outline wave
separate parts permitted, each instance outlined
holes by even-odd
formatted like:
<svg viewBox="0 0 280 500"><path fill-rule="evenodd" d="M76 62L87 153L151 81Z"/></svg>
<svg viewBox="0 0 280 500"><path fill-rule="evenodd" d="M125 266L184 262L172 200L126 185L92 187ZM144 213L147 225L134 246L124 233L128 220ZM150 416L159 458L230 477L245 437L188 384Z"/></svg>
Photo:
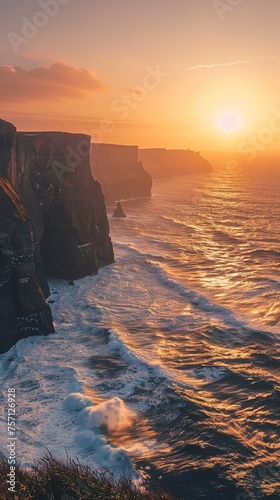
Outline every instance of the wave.
<svg viewBox="0 0 280 500"><path fill-rule="evenodd" d="M240 318L236 317L236 314L230 309L219 305L213 302L205 296L186 286L175 281L173 276L172 276L161 266L153 261L148 261L150 267L162 284L177 292L180 295L188 299L192 305L208 313L214 313L220 317L225 324L237 327L246 328L251 329L247 323Z"/></svg>
<svg viewBox="0 0 280 500"><path fill-rule="evenodd" d="M126 257L131 258L131 254L137 257L145 260L150 259L155 259L155 258L160 262L166 262L166 258L161 255L157 253L151 254L153 253L142 251L135 246L135 242L134 244L128 242L120 241L121 240L114 242L114 248L122 250L125 250L126 253ZM166 245L162 245L164 249L165 248L169 248L169 244L167 242ZM128 249L129 251L129 255L127 255L127 254ZM176 262L175 259L174 262Z"/></svg>
<svg viewBox="0 0 280 500"><path fill-rule="evenodd" d="M170 223L174 226L176 226L182 228L186 230L191 234L195 233L197 230L197 228L185 222L174 217L173 217L162 215L161 218L162 219L168 223L172 222Z"/></svg>
<svg viewBox="0 0 280 500"><path fill-rule="evenodd" d="M214 238L219 242L221 243L230 244L239 244L246 243L246 240L245 242L223 231L219 230L214 230L213 233Z"/></svg>
<svg viewBox="0 0 280 500"><path fill-rule="evenodd" d="M10 387L15 388L18 427L17 436L17 459L26 467L31 467L33 460L41 458L46 448L54 455L64 459L67 453L92 467L105 467L112 471L117 477L125 476L131 478L138 478L139 474L134 470L131 460L125 451L110 444L107 437L97 430L103 422L96 421L95 430L88 429L88 425L83 426L78 417L78 409L92 407L94 402L84 393L84 382L78 370L69 365L69 358L72 363L88 356L88 345L82 346L78 339L73 351L73 342L59 334L48 337L34 337L20 341L7 353L0 356L1 376L5 370L5 378L2 382L0 400L3 407L5 403L5 396ZM112 425L118 417L121 423L125 410L125 405L116 399L111 406L110 412L110 401L102 413L106 419L106 408ZM0 446L2 450L6 450L6 424L4 419L0 419ZM99 407L94 405L94 411L98 415Z"/></svg>
<svg viewBox="0 0 280 500"><path fill-rule="evenodd" d="M263 259L268 259L280 261L280 251L272 249L260 249L250 252L250 254L251 258L254 259L258 258Z"/></svg>
<svg viewBox="0 0 280 500"><path fill-rule="evenodd" d="M222 322L227 328L231 326L238 328L243 328L257 333L262 331L269 335L271 333L277 333L273 325L261 324L257 321L248 320L248 318L241 315L235 310L219 304L204 294L192 287L188 287L186 282L180 282L175 276L175 272L184 273L188 266L187 263L172 257L164 257L156 253L144 252L145 245L142 245L142 250L139 249L137 243L126 243L118 240L116 247L123 252L122 257L125 261L132 258L132 265L135 258L135 263L139 264L139 258L143 265L158 281L162 285L172 290L180 296L187 299L190 304L202 312L208 314L203 320L208 320L210 324L217 320ZM262 279L264 286L260 290L264 292L267 290L277 290L279 286L279 282L270 278L255 278L251 276L247 279L252 283L252 290L246 293L246 297L255 296L256 288L254 280L258 281ZM215 263L208 258L203 258L203 266L206 272L208 266L210 266L210 271ZM147 284L149 279L147 274ZM266 297L262 298L265 302ZM275 327L277 324L277 317L276 320Z"/></svg>

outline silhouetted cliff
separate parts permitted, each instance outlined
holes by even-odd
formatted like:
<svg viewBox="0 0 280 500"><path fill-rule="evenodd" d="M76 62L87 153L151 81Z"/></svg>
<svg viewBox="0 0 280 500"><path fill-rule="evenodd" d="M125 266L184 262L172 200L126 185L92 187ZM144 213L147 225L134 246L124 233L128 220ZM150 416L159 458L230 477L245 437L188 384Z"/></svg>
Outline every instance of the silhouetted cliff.
<svg viewBox="0 0 280 500"><path fill-rule="evenodd" d="M200 156L200 154L190 150L169 150L157 148L152 149L139 149L139 158L142 162L145 168L151 175L154 178L176 175L180 175L201 174L211 172L213 169L211 165L207 160Z"/></svg>
<svg viewBox="0 0 280 500"><path fill-rule="evenodd" d="M101 183L102 188L105 198L107 204L111 204L119 200L132 198L147 197L151 196L152 182L152 178L143 167L142 163L138 161L138 146L128 146L105 144L92 144L91 149L91 168L93 176Z"/></svg>
<svg viewBox="0 0 280 500"><path fill-rule="evenodd" d="M54 333L50 308L44 298L43 293L37 282L34 259L35 247L31 222L28 218L17 194L10 183L0 176L0 353L5 352L20 339L35 335Z"/></svg>
<svg viewBox="0 0 280 500"><path fill-rule="evenodd" d="M78 279L91 274L96 274L99 268L114 262L114 257L104 199L100 185L91 175L89 162L90 146L90 136L54 132L38 133L17 133L14 126L0 119L0 172L1 177L0 196L0 351L3 352L21 338L33 335L49 333L53 330L51 312L44 299L49 296L49 291L46 274L69 280Z"/></svg>
<svg viewBox="0 0 280 500"><path fill-rule="evenodd" d="M46 272L53 276L69 280L78 279L91 274L96 274L99 268L112 263L114 259L112 244L109 235L109 227L104 199L100 184L92 178L89 162L90 137L85 135L54 132L42 133L17 133L17 185L23 201L34 223L35 242L41 245L41 251Z"/></svg>

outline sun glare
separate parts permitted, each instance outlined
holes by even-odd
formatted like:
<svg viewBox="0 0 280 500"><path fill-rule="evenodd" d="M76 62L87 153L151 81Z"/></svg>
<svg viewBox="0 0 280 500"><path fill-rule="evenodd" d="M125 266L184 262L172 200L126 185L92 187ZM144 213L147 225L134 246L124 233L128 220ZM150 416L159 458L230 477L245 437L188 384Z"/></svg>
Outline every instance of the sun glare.
<svg viewBox="0 0 280 500"><path fill-rule="evenodd" d="M217 125L221 132L228 133L234 132L241 128L242 127L242 123L240 117L236 114L232 112L228 112L220 116L219 120Z"/></svg>

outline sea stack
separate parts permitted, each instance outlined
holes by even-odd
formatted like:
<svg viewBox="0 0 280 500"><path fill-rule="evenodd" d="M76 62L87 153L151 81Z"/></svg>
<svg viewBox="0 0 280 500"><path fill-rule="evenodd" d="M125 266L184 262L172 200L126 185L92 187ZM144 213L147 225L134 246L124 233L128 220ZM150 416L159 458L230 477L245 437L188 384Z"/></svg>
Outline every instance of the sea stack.
<svg viewBox="0 0 280 500"><path fill-rule="evenodd" d="M123 210L122 206L120 202L119 201L113 215L114 218L125 218L127 217Z"/></svg>

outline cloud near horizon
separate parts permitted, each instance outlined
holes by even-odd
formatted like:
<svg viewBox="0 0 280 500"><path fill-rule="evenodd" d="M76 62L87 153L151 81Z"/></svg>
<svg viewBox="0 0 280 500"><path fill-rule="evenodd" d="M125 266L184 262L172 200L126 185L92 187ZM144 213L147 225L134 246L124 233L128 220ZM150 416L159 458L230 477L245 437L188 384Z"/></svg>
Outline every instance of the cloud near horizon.
<svg viewBox="0 0 280 500"><path fill-rule="evenodd" d="M64 63L58 62L49 67L41 66L28 70L16 66L0 65L0 103L7 104L17 102L36 100L50 100L63 101L69 99L84 99L88 98L90 94L110 89L110 86L100 80L93 71L81 67L77 68Z"/></svg>

